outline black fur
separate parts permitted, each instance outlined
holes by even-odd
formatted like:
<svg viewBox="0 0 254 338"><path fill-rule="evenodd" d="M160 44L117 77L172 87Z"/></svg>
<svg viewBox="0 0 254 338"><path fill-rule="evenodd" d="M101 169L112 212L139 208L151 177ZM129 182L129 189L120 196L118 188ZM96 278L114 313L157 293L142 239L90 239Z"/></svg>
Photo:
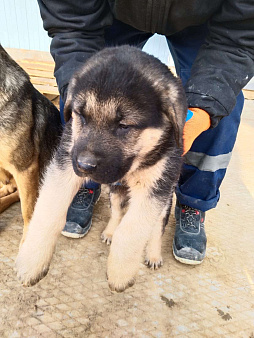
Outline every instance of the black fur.
<svg viewBox="0 0 254 338"><path fill-rule="evenodd" d="M53 218L47 226L56 227L55 232L60 231L62 226L58 219L65 219L65 209L78 189L83 180L87 177L99 183L109 184L111 189L112 217L102 236L102 240L111 245L107 271L110 289L119 292L133 285L144 247L147 243L146 264L155 269L162 265L160 236L167 221L171 206L173 193L181 168L182 136L187 110L186 102L182 85L159 60L133 47L124 46L106 49L95 55L75 74L69 85L65 107L65 118L68 120L59 149L46 174L45 187L42 191L34 214L41 220L41 213L45 213L48 189L57 189L58 181L52 188L52 176L63 183L62 189L70 191L61 201L65 206ZM21 275L26 284L37 282L43 275L35 266L48 266L50 261L44 254L29 267L22 260L30 251L29 242L24 241L23 254L21 249ZM55 242L47 243L46 237L42 245L53 253ZM37 221L30 225L35 234L40 227ZM77 176L72 175L71 164ZM53 203L53 193L51 199L48 203Z"/></svg>
<svg viewBox="0 0 254 338"><path fill-rule="evenodd" d="M149 152L140 164L140 169L153 165L170 152L179 157L182 151L182 139L179 135L181 134L184 122L184 117L187 111L184 93L179 82L170 72L168 68L153 57L144 53L133 47L123 47L109 48L102 51L87 61L83 68L76 73L69 85L65 110L65 118L69 121L71 114L74 118L73 124L79 125L80 130L75 140L71 153L74 171L79 176L88 176L93 180L99 183L114 183L122 179L130 169L137 155L134 150L141 132L149 128L162 129L164 133L156 147ZM92 156L96 165L92 172L81 170L77 163ZM95 98L94 108L89 101L92 94ZM171 92L172 88L174 92L171 100Z"/></svg>
<svg viewBox="0 0 254 338"><path fill-rule="evenodd" d="M15 166L19 172L26 170L37 155L39 159L40 177L51 158L53 151L59 143L62 130L59 113L56 107L33 87L26 72L12 59L0 45L0 131L1 139L9 138L11 146L12 141L15 146L11 151L11 164Z"/></svg>

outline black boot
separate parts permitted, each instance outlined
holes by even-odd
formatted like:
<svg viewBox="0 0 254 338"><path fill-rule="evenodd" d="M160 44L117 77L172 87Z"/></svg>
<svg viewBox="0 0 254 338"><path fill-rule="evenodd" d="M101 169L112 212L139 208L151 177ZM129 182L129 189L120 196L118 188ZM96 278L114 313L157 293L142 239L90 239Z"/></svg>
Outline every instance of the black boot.
<svg viewBox="0 0 254 338"><path fill-rule="evenodd" d="M74 198L68 210L66 222L65 226L62 232L63 236L74 238L80 238L86 235L90 229L92 224L92 218L94 206L98 200L101 192L100 186L96 189L89 189L84 187L80 188L80 189Z"/></svg>
<svg viewBox="0 0 254 338"><path fill-rule="evenodd" d="M175 258L182 263L195 265L202 263L205 256L207 240L204 227L205 213L197 209L192 208L188 206L182 205L177 201L175 209L176 226L174 239L173 244L173 253Z"/></svg>

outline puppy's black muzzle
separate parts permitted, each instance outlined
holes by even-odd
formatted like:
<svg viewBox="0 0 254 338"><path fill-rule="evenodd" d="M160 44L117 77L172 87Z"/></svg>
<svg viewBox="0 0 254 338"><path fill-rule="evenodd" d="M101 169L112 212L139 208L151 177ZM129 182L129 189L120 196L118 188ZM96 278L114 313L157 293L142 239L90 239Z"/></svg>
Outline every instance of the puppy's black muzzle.
<svg viewBox="0 0 254 338"><path fill-rule="evenodd" d="M95 157L90 153L86 153L88 154L80 154L77 158L77 168L80 172L90 174L88 173L93 173L96 169L97 165L97 161Z"/></svg>

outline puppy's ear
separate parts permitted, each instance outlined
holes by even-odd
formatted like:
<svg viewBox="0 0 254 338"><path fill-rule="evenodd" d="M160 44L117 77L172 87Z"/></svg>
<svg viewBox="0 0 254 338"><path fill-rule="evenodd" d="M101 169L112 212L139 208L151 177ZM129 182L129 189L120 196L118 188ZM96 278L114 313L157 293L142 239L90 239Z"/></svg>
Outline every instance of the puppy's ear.
<svg viewBox="0 0 254 338"><path fill-rule="evenodd" d="M68 122L70 119L72 115L72 111L73 107L72 105L74 93L74 89L77 81L76 80L75 76L73 76L69 83L68 87L66 89L67 92L66 97L66 101L64 107L64 118L65 122Z"/></svg>
<svg viewBox="0 0 254 338"><path fill-rule="evenodd" d="M68 122L70 119L72 115L72 101L70 95L67 94L67 98L64 106L64 118L65 122Z"/></svg>
<svg viewBox="0 0 254 338"><path fill-rule="evenodd" d="M174 136L178 147L180 148L182 145L182 139L184 122L182 118L184 115L185 117L185 111L179 107L176 107L173 103L172 105L171 102L168 105L167 109L165 112L165 114L168 118L172 124L174 132Z"/></svg>
<svg viewBox="0 0 254 338"><path fill-rule="evenodd" d="M163 111L164 113L172 124L174 132L175 139L178 147L181 147L183 142L182 136L183 134L183 128L185 123L187 112L187 102L183 88L181 83L179 79L175 79L174 83L169 83L167 90L163 91L162 97L163 107Z"/></svg>

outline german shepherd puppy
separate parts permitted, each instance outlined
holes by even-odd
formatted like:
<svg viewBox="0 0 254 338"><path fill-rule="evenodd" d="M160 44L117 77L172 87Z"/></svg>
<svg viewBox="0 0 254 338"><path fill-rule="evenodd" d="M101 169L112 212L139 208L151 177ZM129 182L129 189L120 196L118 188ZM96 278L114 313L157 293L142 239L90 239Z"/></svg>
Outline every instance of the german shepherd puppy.
<svg viewBox="0 0 254 338"><path fill-rule="evenodd" d="M45 97L36 90L31 83L28 75L7 53L0 44L0 181L5 184L0 191L0 208L2 212L10 204L18 199L18 193L9 195L17 188L20 196L22 213L24 221L23 241L27 232L27 228L33 212L39 189L39 182L46 167L48 165L54 151L59 143L62 130L59 113L56 107Z"/></svg>
<svg viewBox="0 0 254 338"><path fill-rule="evenodd" d="M178 180L181 167L182 141L182 133L187 111L186 98L180 81L171 74L168 68L155 58L133 47L123 46L104 49L88 60L81 70L73 77L69 85L65 110L65 117L68 121L60 146L47 170L31 222L26 240L20 250L16 263L19 278L24 285L33 285L46 275L56 243L57 238L64 226L67 209L79 187L87 177L99 183L110 185L110 193L112 213L109 223L102 235L103 242L112 243L108 260L107 275L110 289L120 292L133 284L145 246L147 246L146 255L146 264L154 269L162 265L161 248L161 237L170 212L173 192Z"/></svg>

